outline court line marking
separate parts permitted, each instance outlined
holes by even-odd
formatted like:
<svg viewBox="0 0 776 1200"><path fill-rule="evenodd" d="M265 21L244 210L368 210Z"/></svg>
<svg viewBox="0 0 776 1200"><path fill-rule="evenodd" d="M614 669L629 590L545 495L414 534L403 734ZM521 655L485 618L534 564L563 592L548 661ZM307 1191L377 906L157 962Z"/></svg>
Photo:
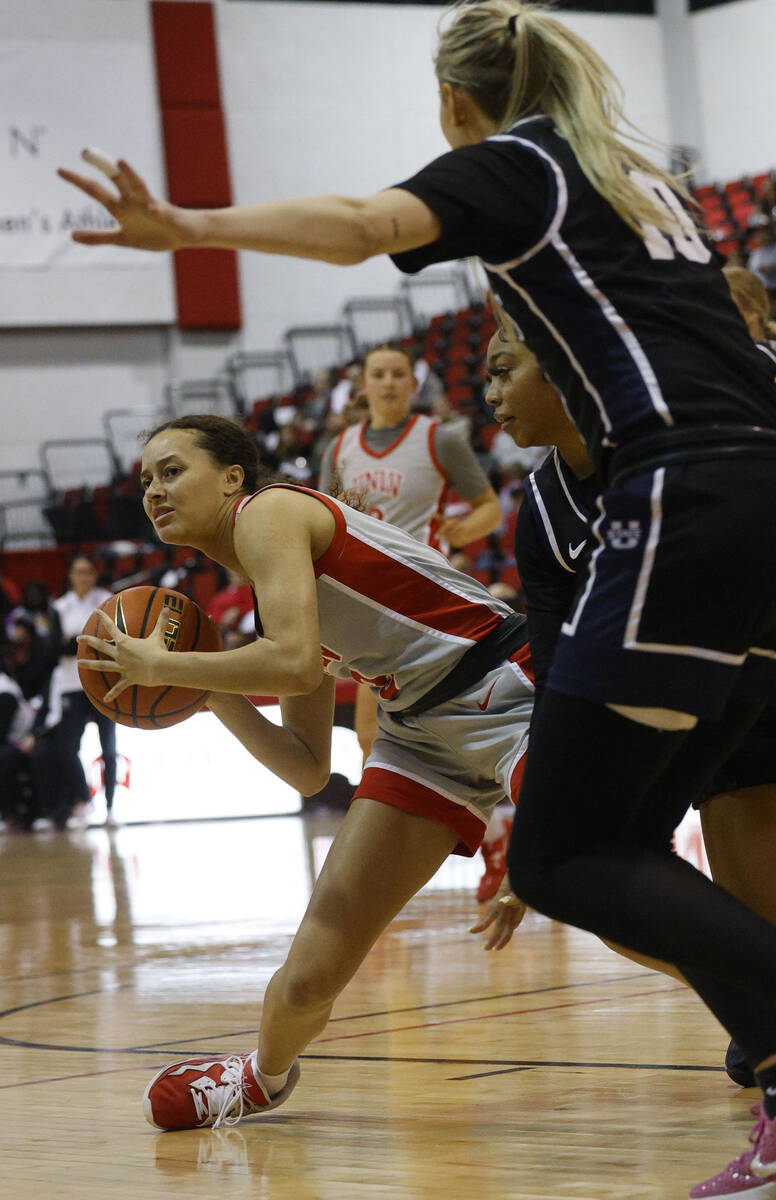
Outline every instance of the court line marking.
<svg viewBox="0 0 776 1200"><path fill-rule="evenodd" d="M607 977L539 988L500 993L483 996L463 997L458 999L377 1011L351 1014L330 1018L329 1024L366 1019L377 1017L399 1015L403 1013L426 1011L437 1008L451 1007L474 1003L481 1003L523 996L528 996L615 983L628 982L643 978L643 973L633 973L623 976ZM163 1048L189 1044L195 1037L141 1044L143 1049L152 1050L159 1046ZM219 1040L232 1037L247 1036L256 1031L254 1026L250 1029L220 1034L207 1035L208 1040Z"/></svg>
<svg viewBox="0 0 776 1200"><path fill-rule="evenodd" d="M460 1023L468 1023L515 1015L524 1015L595 1004L604 1005L621 999L687 992L685 987L675 985L671 987L656 988L634 993L626 993L583 1000L570 1001L559 1004L455 1018L406 1026L384 1028L315 1039L310 1045L319 1045L337 1041L431 1028ZM167 1043L163 1042L132 1047L107 1047L65 1046L0 1036L0 1045L19 1048L64 1052L129 1054L154 1053L174 1045L187 1045L200 1039L193 1034L190 1038ZM208 1041L245 1036L255 1033L255 1027L250 1030L209 1036ZM11 1013L45 1004L53 1001L41 1001L7 1011ZM91 991L57 998L61 1000L77 998L101 993ZM132 985L114 985L108 990L117 991ZM189 1056L198 1053L190 1051Z"/></svg>
<svg viewBox="0 0 776 1200"><path fill-rule="evenodd" d="M614 1000L676 993L681 992L687 994L687 987L676 985L672 987L657 988L639 992L621 994L616 997L601 997L533 1008L522 1009L460 1017L414 1025L359 1032L315 1039L310 1045L324 1044L330 1042L421 1029L426 1029L459 1023L467 1023L517 1015L522 1015L597 1004L602 1005Z"/></svg>
<svg viewBox="0 0 776 1200"><path fill-rule="evenodd" d="M673 1064L563 1061L559 1060L519 1060L511 1062L503 1060L476 1060L402 1056L303 1054L299 1056L304 1061L398 1063L422 1065L457 1066L494 1065L498 1070L467 1075L448 1077L448 1081L461 1081L539 1068L643 1070L724 1073L724 1067L694 1064ZM22 1081L10 1084L0 1085L0 1090L6 1090L135 1071L150 1071L155 1068L145 1062L131 1067L116 1068ZM208 1051L196 1052L190 1057L207 1057ZM167 1064L158 1064L158 1069Z"/></svg>
<svg viewBox="0 0 776 1200"><path fill-rule="evenodd" d="M145 1071L154 1070L147 1062L128 1067L108 1069L40 1079L30 1080L9 1084L0 1085L0 1090L5 1090L51 1083L94 1077L141 1070ZM159 1064L159 1069L167 1064Z"/></svg>

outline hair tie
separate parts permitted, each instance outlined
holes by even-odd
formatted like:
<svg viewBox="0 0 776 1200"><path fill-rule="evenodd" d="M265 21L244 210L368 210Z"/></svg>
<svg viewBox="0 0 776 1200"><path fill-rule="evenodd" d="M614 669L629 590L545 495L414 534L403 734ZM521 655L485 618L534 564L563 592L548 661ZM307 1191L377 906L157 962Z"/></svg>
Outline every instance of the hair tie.
<svg viewBox="0 0 776 1200"><path fill-rule="evenodd" d="M508 20L507 26L510 36L514 38L516 37L516 30L518 18L520 14L514 13Z"/></svg>

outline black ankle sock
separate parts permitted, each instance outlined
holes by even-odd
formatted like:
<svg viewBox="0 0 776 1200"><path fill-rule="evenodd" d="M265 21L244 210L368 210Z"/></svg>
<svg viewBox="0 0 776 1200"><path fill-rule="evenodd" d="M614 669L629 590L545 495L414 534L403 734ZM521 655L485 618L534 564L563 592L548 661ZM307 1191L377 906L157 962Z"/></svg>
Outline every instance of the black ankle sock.
<svg viewBox="0 0 776 1200"><path fill-rule="evenodd" d="M758 1085L764 1093L763 1100L764 1107L767 1115L772 1120L776 1115L776 1063L763 1069L755 1072L756 1081Z"/></svg>

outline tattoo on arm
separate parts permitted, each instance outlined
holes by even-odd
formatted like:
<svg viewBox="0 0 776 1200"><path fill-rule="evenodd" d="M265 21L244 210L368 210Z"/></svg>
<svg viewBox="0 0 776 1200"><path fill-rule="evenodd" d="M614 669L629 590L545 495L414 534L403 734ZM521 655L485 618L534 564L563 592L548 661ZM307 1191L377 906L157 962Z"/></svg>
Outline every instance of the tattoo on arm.
<svg viewBox="0 0 776 1200"><path fill-rule="evenodd" d="M394 239L398 239L400 231L399 230L399 224L396 218L394 217L391 218L393 231Z"/></svg>

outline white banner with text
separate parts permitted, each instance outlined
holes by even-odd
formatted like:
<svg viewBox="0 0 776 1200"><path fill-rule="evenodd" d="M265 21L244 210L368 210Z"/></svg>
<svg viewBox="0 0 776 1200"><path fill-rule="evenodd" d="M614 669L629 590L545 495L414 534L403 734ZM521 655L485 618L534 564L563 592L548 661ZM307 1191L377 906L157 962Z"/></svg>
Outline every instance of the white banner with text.
<svg viewBox="0 0 776 1200"><path fill-rule="evenodd" d="M55 175L58 165L92 175L96 174L79 156L85 145L97 146L113 157L124 156L144 174L153 190L162 189L164 176L149 10L146 0L124 0L119 4L105 4L103 0L76 0L64 6L45 0L0 0L0 21L6 34L0 50L0 177L0 326L172 323L176 319L170 257L107 247L82 247L70 240L74 228L110 229L113 221L102 206Z"/></svg>

